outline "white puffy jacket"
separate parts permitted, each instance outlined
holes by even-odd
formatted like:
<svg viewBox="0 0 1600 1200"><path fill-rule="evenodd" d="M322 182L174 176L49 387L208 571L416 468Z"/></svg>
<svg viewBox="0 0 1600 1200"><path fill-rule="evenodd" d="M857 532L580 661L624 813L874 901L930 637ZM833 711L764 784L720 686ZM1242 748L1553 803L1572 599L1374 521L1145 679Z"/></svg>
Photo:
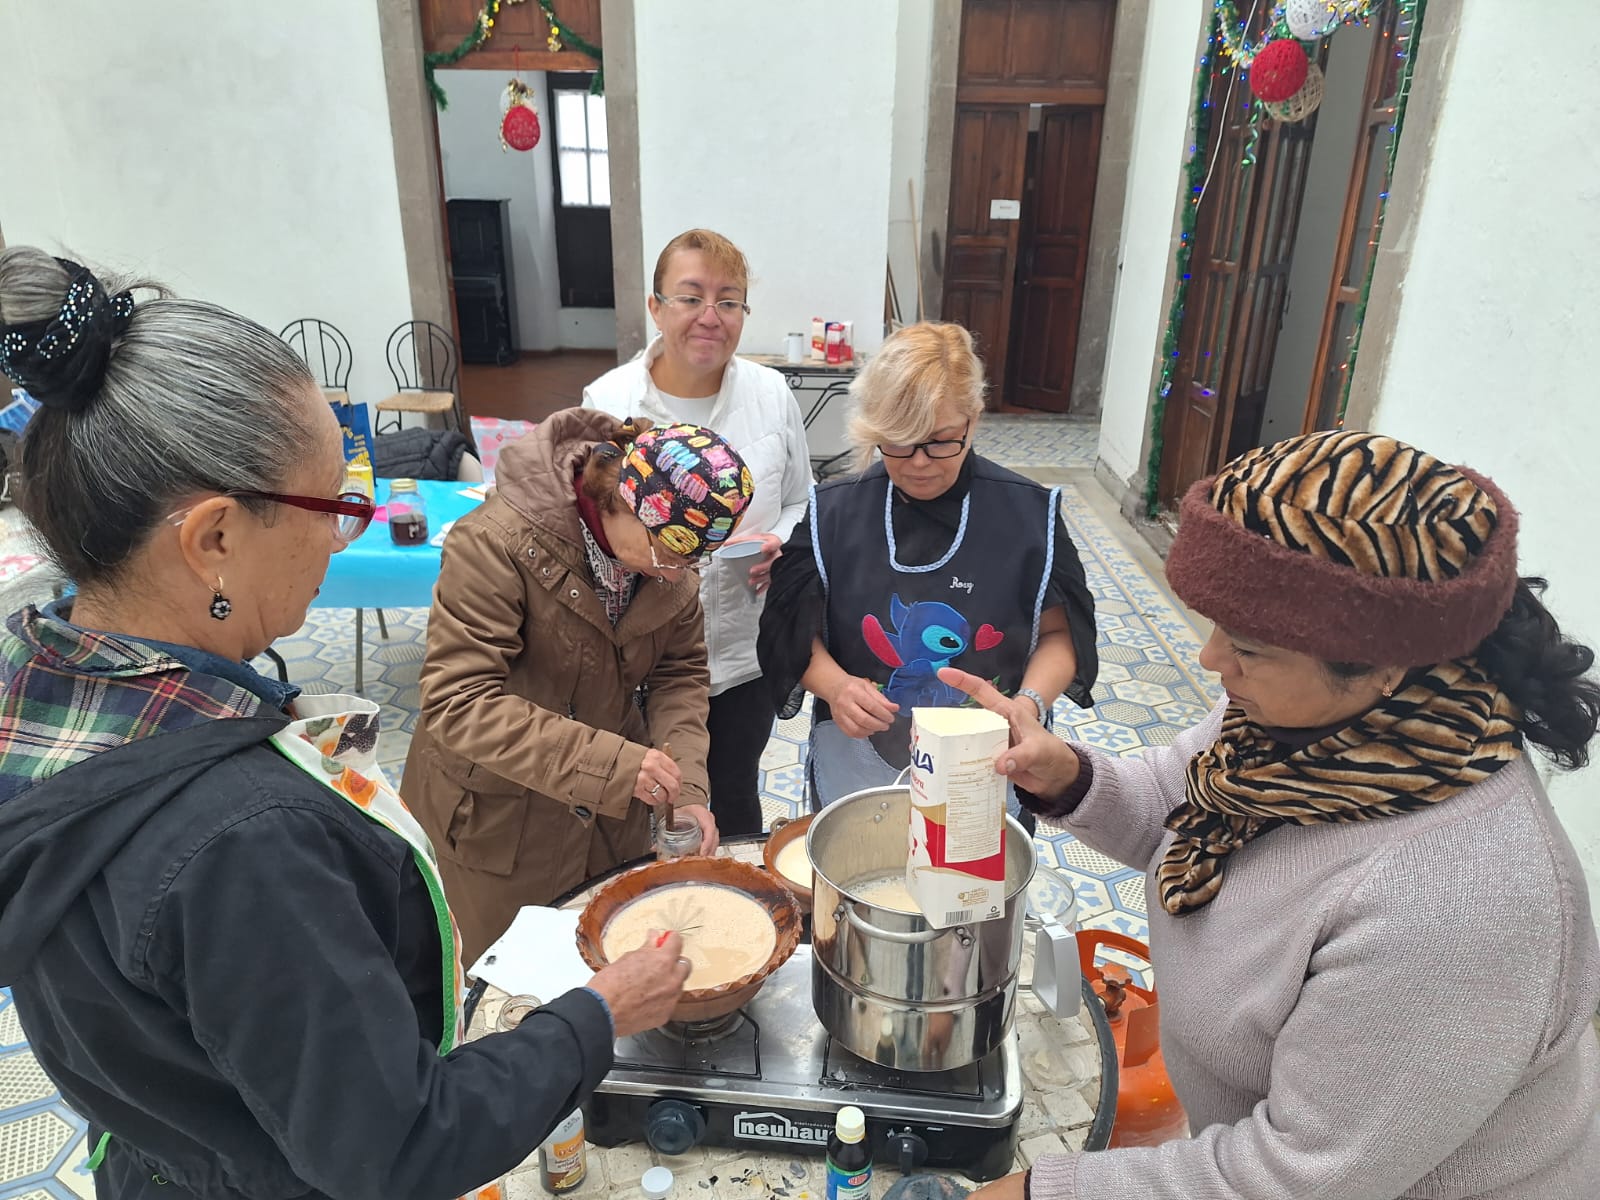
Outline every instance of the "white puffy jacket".
<svg viewBox="0 0 1600 1200"><path fill-rule="evenodd" d="M784 542L806 509L812 476L803 420L797 401L779 371L734 356L726 367L720 392L707 425L733 445L751 471L755 491L735 536L769 531ZM701 581L712 695L760 677L755 645L763 600L751 596L744 584L745 569L712 556ZM685 419L669 409L646 368L663 351L659 337L634 359L604 374L584 389L583 407L599 409L618 417L643 416L660 425Z"/></svg>

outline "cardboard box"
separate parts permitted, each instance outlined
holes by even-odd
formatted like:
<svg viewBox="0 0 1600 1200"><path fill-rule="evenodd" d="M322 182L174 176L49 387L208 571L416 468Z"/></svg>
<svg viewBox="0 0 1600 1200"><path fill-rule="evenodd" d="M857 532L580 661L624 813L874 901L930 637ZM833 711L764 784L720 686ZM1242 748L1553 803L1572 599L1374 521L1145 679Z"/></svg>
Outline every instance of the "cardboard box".
<svg viewBox="0 0 1600 1200"><path fill-rule="evenodd" d="M941 928L1001 917L1005 906L1005 810L1006 780L995 771L995 761L1009 744L1009 728L1005 719L980 708L918 708L912 710L911 823L906 885L930 925Z"/></svg>
<svg viewBox="0 0 1600 1200"><path fill-rule="evenodd" d="M822 317L813 317L811 325L811 360L816 361L822 361L825 357L825 347L827 322Z"/></svg>

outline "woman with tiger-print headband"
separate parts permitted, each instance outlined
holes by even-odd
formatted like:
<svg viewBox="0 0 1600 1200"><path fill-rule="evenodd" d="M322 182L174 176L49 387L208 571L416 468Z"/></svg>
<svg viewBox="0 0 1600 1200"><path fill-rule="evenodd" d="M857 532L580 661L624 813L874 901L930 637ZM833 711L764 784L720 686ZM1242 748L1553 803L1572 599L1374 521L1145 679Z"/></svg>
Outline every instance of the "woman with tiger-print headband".
<svg viewBox="0 0 1600 1200"><path fill-rule="evenodd" d="M1153 967L1160 987L1164 1058L1194 1136L1155 1147L1049 1157L977 1194L987 1200L1105 1196L1278 1198L1592 1198L1600 1184L1600 1051L1593 1022L1600 999L1600 954L1583 871L1528 752L1530 744L1561 769L1586 766L1600 714L1593 650L1566 638L1540 600L1545 581L1517 576L1517 512L1491 480L1382 435L1338 430L1252 450L1188 491L1166 572L1176 595L1216 624L1200 662L1220 675L1227 699L1172 745L1129 759L1096 752L1021 724L997 766L1035 812L1059 819L1088 845L1146 871ZM998 712L1004 703L982 680L948 670L942 677Z"/></svg>

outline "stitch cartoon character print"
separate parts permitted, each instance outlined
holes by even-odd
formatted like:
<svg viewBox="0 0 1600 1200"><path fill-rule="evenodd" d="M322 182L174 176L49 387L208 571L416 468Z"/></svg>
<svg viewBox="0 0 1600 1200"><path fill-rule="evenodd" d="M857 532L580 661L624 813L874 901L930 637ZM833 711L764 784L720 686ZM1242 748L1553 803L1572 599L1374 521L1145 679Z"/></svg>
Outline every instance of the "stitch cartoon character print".
<svg viewBox="0 0 1600 1200"><path fill-rule="evenodd" d="M886 697L904 710L917 706L958 706L968 702L965 694L938 680L937 671L951 666L970 649L981 653L999 646L1006 636L987 622L974 631L968 618L950 604L936 601L917 601L907 605L896 592L890 597L890 630L886 630L877 615L869 613L862 620L862 635L873 654L893 670L884 689Z"/></svg>

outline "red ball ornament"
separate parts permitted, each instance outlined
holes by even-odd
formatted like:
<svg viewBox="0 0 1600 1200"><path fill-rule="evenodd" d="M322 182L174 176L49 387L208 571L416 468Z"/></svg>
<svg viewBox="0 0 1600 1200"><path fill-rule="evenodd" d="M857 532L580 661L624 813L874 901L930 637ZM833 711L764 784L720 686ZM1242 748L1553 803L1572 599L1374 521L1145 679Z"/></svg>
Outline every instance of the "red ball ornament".
<svg viewBox="0 0 1600 1200"><path fill-rule="evenodd" d="M1302 46L1294 39L1280 39L1269 42L1258 50L1250 68L1250 85L1257 98L1266 103L1282 102L1296 95L1305 84L1309 68L1309 60Z"/></svg>
<svg viewBox="0 0 1600 1200"><path fill-rule="evenodd" d="M511 106L502 119L501 136L504 143L515 150L527 152L537 146L541 137L541 125L537 112L527 105L518 103Z"/></svg>

